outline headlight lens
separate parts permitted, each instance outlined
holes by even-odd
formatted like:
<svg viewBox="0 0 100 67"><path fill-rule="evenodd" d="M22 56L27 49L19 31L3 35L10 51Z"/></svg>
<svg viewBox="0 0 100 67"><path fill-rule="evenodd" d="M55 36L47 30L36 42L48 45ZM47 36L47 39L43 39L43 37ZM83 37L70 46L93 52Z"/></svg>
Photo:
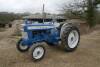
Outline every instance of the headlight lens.
<svg viewBox="0 0 100 67"><path fill-rule="evenodd" d="M25 24L21 24L20 27L21 31L24 31L24 28Z"/></svg>
<svg viewBox="0 0 100 67"><path fill-rule="evenodd" d="M22 38L27 39L28 39L28 36L27 32L22 31Z"/></svg>
<svg viewBox="0 0 100 67"><path fill-rule="evenodd" d="M20 29L22 32L22 38L27 39L28 39L28 35L27 32L24 32L24 28L25 24L21 24Z"/></svg>

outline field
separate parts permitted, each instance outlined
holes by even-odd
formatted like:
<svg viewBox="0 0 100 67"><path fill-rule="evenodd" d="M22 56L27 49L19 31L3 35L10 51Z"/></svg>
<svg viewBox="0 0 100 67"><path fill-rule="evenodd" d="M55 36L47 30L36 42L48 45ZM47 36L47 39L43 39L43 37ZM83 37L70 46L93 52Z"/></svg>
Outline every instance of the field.
<svg viewBox="0 0 100 67"><path fill-rule="evenodd" d="M38 62L33 62L29 54L30 53L21 53L18 51L17 51L16 47L16 43L18 39L17 37L13 37L12 35L14 30L15 29L11 28L9 29L4 32L0 32L0 67L100 67L100 30L96 30L88 34L82 35L81 38L80 44L78 48L75 52L69 53L67 53L57 47L50 47L46 45L46 54L43 60L42 60Z"/></svg>

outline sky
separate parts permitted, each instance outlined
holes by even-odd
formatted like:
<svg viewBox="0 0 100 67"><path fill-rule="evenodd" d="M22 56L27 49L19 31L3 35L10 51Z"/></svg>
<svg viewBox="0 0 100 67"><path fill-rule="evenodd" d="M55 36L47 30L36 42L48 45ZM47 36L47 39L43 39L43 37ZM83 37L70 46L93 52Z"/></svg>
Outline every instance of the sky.
<svg viewBox="0 0 100 67"><path fill-rule="evenodd" d="M69 3L72 1L70 0L0 0L0 12L10 12L21 13L28 12L33 13L42 12L42 6L44 2L45 4L45 12L54 13L58 13L60 8L61 8L61 5L65 3Z"/></svg>

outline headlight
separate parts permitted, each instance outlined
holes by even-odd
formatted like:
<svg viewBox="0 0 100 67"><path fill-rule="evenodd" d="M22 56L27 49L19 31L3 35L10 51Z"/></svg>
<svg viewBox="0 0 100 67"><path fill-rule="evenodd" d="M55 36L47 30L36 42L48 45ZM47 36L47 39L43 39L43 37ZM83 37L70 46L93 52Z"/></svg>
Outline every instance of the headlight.
<svg viewBox="0 0 100 67"><path fill-rule="evenodd" d="M27 39L28 39L28 36L27 32L22 31L22 38Z"/></svg>
<svg viewBox="0 0 100 67"><path fill-rule="evenodd" d="M20 29L22 33L22 38L27 39L28 37L28 36L27 32L24 32L24 28L25 24L21 24L20 27Z"/></svg>
<svg viewBox="0 0 100 67"><path fill-rule="evenodd" d="M20 27L21 31L24 31L24 28L25 24L21 24Z"/></svg>

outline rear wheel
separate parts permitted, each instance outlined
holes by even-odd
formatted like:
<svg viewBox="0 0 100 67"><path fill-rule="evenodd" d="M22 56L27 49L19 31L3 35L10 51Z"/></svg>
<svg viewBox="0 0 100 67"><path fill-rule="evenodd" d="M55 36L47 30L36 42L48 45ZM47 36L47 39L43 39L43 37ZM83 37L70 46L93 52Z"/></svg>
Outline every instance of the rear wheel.
<svg viewBox="0 0 100 67"><path fill-rule="evenodd" d="M65 49L65 50L70 52L75 50L77 47L79 43L80 39L80 35L79 31L77 27L72 25L66 25L61 28L64 30L61 30L61 40L63 45Z"/></svg>

